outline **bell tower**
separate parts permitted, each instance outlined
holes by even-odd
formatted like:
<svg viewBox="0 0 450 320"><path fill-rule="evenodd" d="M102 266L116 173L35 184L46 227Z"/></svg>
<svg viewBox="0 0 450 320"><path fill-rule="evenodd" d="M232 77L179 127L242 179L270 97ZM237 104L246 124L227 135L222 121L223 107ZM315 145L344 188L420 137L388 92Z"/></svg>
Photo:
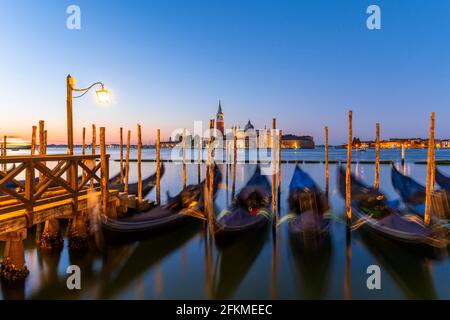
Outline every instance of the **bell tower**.
<svg viewBox="0 0 450 320"><path fill-rule="evenodd" d="M224 134L224 116L222 111L221 102L219 99L218 113L217 111L216 120L216 129L222 133L223 136Z"/></svg>

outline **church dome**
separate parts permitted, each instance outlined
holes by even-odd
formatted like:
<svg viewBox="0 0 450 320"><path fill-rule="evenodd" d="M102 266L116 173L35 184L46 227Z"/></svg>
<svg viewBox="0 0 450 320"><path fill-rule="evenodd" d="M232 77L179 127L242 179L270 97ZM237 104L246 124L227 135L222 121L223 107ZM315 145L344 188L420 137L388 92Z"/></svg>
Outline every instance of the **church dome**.
<svg viewBox="0 0 450 320"><path fill-rule="evenodd" d="M250 119L246 125L245 124L244 131L249 131L247 130L253 129L254 131L254 127L250 121Z"/></svg>

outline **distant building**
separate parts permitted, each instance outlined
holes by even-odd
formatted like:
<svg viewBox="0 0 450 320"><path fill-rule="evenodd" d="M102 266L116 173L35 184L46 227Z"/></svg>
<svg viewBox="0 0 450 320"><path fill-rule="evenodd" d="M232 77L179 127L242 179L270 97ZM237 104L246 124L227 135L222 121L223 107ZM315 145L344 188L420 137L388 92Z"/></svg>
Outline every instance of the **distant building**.
<svg viewBox="0 0 450 320"><path fill-rule="evenodd" d="M290 134L287 134L282 136L281 148L290 149L314 149L315 145L314 140L312 136L298 136Z"/></svg>
<svg viewBox="0 0 450 320"><path fill-rule="evenodd" d="M443 148L450 148L450 139L445 139L447 140L441 140L440 143L440 147Z"/></svg>
<svg viewBox="0 0 450 320"><path fill-rule="evenodd" d="M216 120L216 129L222 133L222 136L224 136L224 131L225 133L224 126L224 115L222 111L221 102L219 99L218 113L217 111Z"/></svg>
<svg viewBox="0 0 450 320"><path fill-rule="evenodd" d="M416 138L391 138L388 140L384 140L380 141L380 149L398 149L403 147L406 148L413 148L419 149L428 147L428 139ZM372 141L362 141L358 138L353 138L352 147L358 149L375 148L377 142L370 140ZM436 148L450 148L450 140L448 139L442 140L436 139L435 144ZM338 146L339 147L346 147L346 145Z"/></svg>
<svg viewBox="0 0 450 320"><path fill-rule="evenodd" d="M163 148L174 148L178 144L181 142L177 141L172 141L171 137L169 137L169 141L161 141L160 143L160 147Z"/></svg>

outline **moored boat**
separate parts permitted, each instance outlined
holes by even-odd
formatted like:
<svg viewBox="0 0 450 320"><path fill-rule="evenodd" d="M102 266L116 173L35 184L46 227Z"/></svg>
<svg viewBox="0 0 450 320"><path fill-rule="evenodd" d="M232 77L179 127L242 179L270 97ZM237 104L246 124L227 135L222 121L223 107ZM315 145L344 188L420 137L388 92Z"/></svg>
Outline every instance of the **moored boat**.
<svg viewBox="0 0 450 320"><path fill-rule="evenodd" d="M256 233L260 232L269 225L272 219L272 215L270 206L272 201L271 194L271 185L266 176L262 175L260 167L258 165L253 175L244 187L240 191L229 208L225 209L219 216L215 225L215 237L217 246L224 246L240 239L241 237L250 233Z"/></svg>
<svg viewBox="0 0 450 320"><path fill-rule="evenodd" d="M433 256L440 255L440 249L445 249L447 245L447 241L443 235L443 229L439 226L434 226L426 225L419 216L411 212L399 210L393 202L389 202L384 194L371 187L366 185L352 174L351 179L352 213L352 217L356 224L361 226L366 230L377 233L385 237L414 249L425 251ZM338 169L338 184L341 195L345 196L346 187L345 180L346 174L342 167Z"/></svg>
<svg viewBox="0 0 450 320"><path fill-rule="evenodd" d="M183 189L179 194L174 197L169 197L168 202L164 205L153 208L149 210L128 218L117 219L104 216L101 216L102 233L106 244L113 245L141 240L190 223L198 223L204 215L202 212L204 208L204 204L203 197L205 180L201 183L196 185L190 185ZM216 165L215 170L213 187L215 193L221 180L221 173Z"/></svg>
<svg viewBox="0 0 450 320"><path fill-rule="evenodd" d="M287 217L288 229L292 240L302 242L306 245L315 247L328 238L331 220L324 215L329 208L328 198L320 189L310 176L297 165L289 186L289 196L288 200L290 213Z"/></svg>
<svg viewBox="0 0 450 320"><path fill-rule="evenodd" d="M425 204L426 188L412 178L401 173L392 164L391 174L391 178L394 188L400 196L403 202L404 202L408 209L423 217L425 212ZM447 204L441 205L442 210L434 210L437 212L434 212L432 207L432 224L448 225L449 221L446 212L438 212L440 211L444 211L443 207L448 207L449 203L447 198ZM436 181L443 183L443 176L436 168ZM445 201L445 197L441 200Z"/></svg>

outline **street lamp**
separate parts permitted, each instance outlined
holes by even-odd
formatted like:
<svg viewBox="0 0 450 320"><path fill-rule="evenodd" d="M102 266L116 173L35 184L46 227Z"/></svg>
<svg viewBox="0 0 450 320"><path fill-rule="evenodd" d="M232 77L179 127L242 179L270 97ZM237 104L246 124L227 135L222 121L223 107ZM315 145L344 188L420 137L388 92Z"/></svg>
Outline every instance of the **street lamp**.
<svg viewBox="0 0 450 320"><path fill-rule="evenodd" d="M86 88L75 88L76 80L69 74L67 77L67 128L68 138L67 151L69 155L73 155L73 150L74 146L73 141L73 111L72 107L74 98L79 98L83 96L91 89L95 86L100 86L100 89L96 91L97 98L98 102L104 104L109 103L110 99L110 90L105 90L103 82L96 82ZM74 97L73 95L73 91L81 93L79 95Z"/></svg>

